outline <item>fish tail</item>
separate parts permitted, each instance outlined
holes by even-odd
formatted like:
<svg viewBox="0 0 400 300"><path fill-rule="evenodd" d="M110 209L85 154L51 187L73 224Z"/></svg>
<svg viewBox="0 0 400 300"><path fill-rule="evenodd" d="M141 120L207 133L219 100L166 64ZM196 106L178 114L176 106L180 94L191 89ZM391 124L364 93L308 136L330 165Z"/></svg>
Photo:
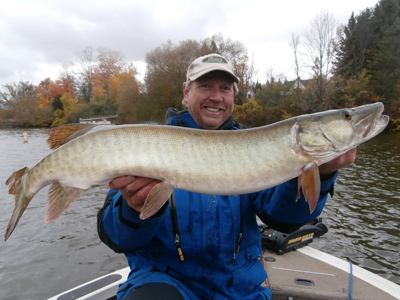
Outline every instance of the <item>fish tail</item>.
<svg viewBox="0 0 400 300"><path fill-rule="evenodd" d="M26 195L25 183L26 181L26 175L29 170L28 166L21 169L15 172L7 179L6 184L9 188L9 194L15 195L15 205L13 213L6 230L5 237L5 241L8 239L14 230L20 219L34 195Z"/></svg>

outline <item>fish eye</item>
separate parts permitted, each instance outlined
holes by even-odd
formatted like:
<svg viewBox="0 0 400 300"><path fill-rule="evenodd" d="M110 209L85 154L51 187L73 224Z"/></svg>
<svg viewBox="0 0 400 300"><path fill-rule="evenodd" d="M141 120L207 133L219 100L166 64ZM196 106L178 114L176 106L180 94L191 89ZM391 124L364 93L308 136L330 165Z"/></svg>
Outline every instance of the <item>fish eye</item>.
<svg viewBox="0 0 400 300"><path fill-rule="evenodd" d="M350 111L346 110L344 112L344 117L349 120L351 120L352 116Z"/></svg>

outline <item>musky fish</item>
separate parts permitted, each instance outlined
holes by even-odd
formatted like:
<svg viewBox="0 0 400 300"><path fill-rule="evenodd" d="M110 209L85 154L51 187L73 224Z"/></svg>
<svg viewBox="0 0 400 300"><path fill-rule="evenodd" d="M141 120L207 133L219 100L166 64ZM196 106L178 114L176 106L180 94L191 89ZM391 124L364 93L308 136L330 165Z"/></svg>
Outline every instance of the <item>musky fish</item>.
<svg viewBox="0 0 400 300"><path fill-rule="evenodd" d="M13 173L6 182L9 188L9 194L15 195L15 207L5 234L5 241L10 236L30 201L39 190L50 184L47 212L45 218L45 224L54 221L74 202L92 187L107 183L114 178L123 175L143 176L162 180L150 191L140 215L142 219L148 218L160 209L176 188L201 193L216 195L233 195L254 192L275 186L299 176L299 190L304 194L312 212L317 204L320 185L318 166L332 160L377 135L387 126L390 117L381 115L384 107L381 102L350 109L333 110L296 117L262 127L233 131L201 130L171 126L155 125L83 126L79 124L64 126L52 129L48 143L53 151L31 168L25 167Z"/></svg>

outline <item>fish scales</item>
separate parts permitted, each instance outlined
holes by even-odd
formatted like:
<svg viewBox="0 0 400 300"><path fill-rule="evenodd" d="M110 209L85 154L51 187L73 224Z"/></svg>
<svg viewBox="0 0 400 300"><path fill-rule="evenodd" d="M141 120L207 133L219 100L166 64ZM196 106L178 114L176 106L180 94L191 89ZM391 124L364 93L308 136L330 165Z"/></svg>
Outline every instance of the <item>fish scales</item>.
<svg viewBox="0 0 400 300"><path fill-rule="evenodd" d="M319 179L318 166L339 156L378 134L385 128L389 121L388 116L382 116L383 106L380 102L351 109L334 110L297 117L266 126L250 129L226 131L210 131L170 126L140 125L104 126L84 130L85 134L73 133L71 140L60 138L56 134L64 128L52 129L51 138L55 140L52 148L57 148L31 168L24 168L13 173L6 183L9 187L9 193L15 195L15 207L5 235L6 239L10 236L30 201L39 190L48 184L52 184L49 190L49 202L45 220L46 224L54 220L89 188L106 183L118 176L129 175L148 177L160 180L150 193L141 212L141 218L147 218L156 212L167 200L175 188L201 193L216 195L230 195L254 192L275 186L298 176L303 178L301 182L318 182L304 187L314 192L303 191L310 205L310 212L315 208L319 192Z"/></svg>

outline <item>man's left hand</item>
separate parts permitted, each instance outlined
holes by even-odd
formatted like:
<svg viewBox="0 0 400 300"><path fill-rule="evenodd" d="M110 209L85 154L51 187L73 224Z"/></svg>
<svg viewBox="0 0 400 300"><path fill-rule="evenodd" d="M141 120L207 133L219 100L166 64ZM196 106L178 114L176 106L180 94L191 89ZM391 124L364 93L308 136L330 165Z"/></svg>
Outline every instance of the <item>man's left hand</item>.
<svg viewBox="0 0 400 300"><path fill-rule="evenodd" d="M340 169L348 166L354 162L356 158L356 152L357 148L353 148L344 154L331 161L326 163L319 166L319 169L320 175L327 175L332 173L335 172Z"/></svg>

